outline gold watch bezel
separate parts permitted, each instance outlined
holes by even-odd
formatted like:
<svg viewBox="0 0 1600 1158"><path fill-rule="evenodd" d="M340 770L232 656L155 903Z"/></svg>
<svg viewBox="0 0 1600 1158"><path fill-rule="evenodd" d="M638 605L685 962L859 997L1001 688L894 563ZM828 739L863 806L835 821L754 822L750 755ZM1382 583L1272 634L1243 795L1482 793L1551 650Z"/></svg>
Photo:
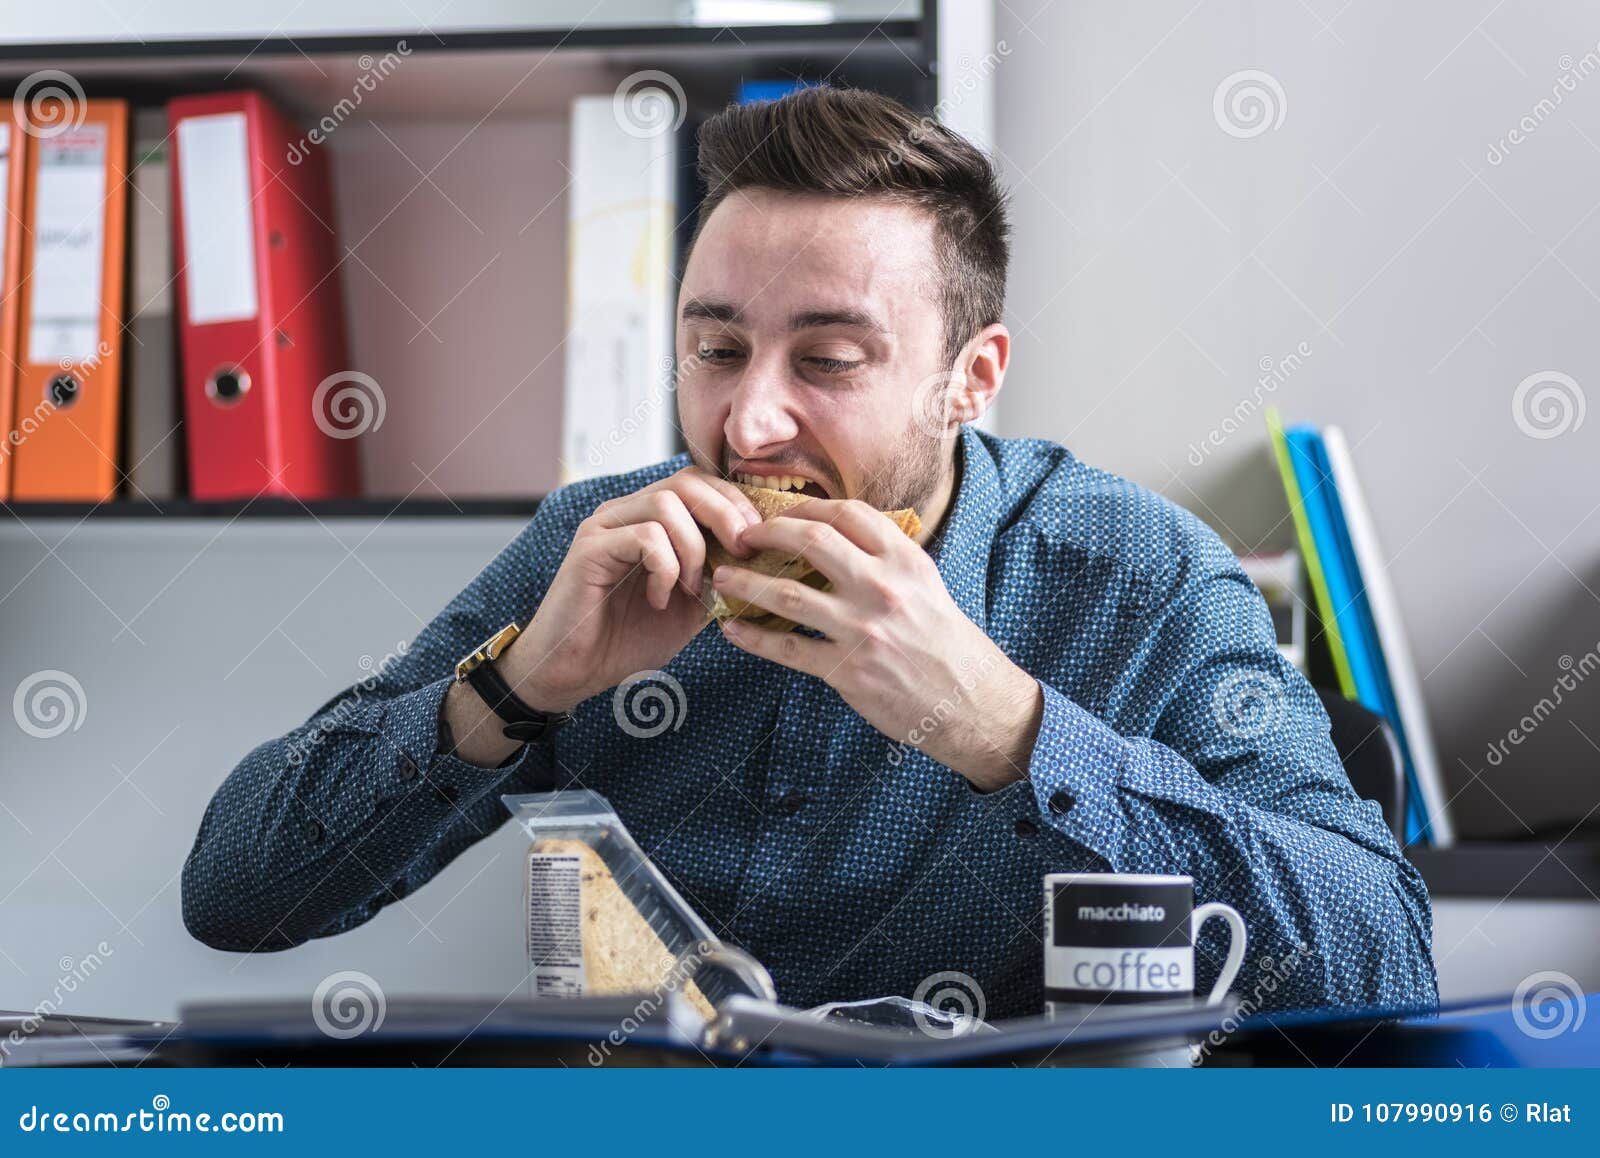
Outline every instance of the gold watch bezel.
<svg viewBox="0 0 1600 1158"><path fill-rule="evenodd" d="M487 640L476 650L459 661L455 670L455 677L458 682L465 682L472 671L483 664L496 660L521 633L521 627L514 622L507 625Z"/></svg>

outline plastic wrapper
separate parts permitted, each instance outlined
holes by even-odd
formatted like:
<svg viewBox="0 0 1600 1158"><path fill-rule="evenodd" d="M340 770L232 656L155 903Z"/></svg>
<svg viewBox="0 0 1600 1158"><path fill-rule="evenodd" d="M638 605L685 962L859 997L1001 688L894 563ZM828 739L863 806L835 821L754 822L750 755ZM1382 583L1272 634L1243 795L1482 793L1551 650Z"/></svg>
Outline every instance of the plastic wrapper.
<svg viewBox="0 0 1600 1158"><path fill-rule="evenodd" d="M536 997L568 997L680 993L708 1022L716 1019L716 1007L733 993L774 1001L776 995L765 969L746 953L722 943L643 852L606 799L591 790L566 790L547 793L504 796L503 803L531 839L524 871L523 910L530 993Z"/></svg>
<svg viewBox="0 0 1600 1158"><path fill-rule="evenodd" d="M805 1010L805 1016L821 1021L907 1033L918 1033L937 1038L947 1038L995 1031L994 1027L976 1015L959 1009L942 1008L900 995L846 1002L833 1002Z"/></svg>

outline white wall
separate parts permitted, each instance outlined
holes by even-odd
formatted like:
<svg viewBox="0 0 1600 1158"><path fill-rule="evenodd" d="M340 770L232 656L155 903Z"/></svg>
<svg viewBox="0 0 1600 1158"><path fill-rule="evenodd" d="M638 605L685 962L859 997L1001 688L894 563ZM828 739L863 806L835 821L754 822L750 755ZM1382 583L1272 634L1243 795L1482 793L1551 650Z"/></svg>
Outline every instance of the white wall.
<svg viewBox="0 0 1600 1158"><path fill-rule="evenodd" d="M284 952L252 956L216 952L191 939L181 925L179 873L208 800L229 769L256 744L302 722L324 699L368 675L416 632L520 530L521 521L433 519L361 522L181 520L0 523L0 670L7 696L38 672L64 668L82 691L56 703L66 717L22 709L41 735L0 726L0 1009L33 1010L48 1002L70 1013L170 1018L181 1001L212 997L306 995L336 970L365 970L391 995L420 992L504 996L523 978L518 854L527 844L505 828L462 855L427 886L354 932Z"/></svg>
<svg viewBox="0 0 1600 1158"><path fill-rule="evenodd" d="M1453 1002L1512 994L1523 980L1540 972L1560 971L1574 979L1583 993L1591 993L1600 987L1600 907L1586 899L1497 901L1483 898L1434 898L1434 957L1438 972L1441 1002Z"/></svg>
<svg viewBox="0 0 1600 1158"><path fill-rule="evenodd" d="M1016 258L1009 305L1016 357L999 413L1000 433L1041 435L1174 497L1242 546L1287 546L1293 541L1256 403L1276 403L1288 420L1341 424L1352 441L1406 615L1446 770L1466 835L1515 834L1587 813L1600 799L1600 672L1576 689L1497 769L1485 755L1558 681L1563 655L1578 663L1600 642L1600 421L1594 417L1554 438L1529 437L1513 417L1513 394L1529 374L1560 370L1591 396L1600 388L1600 47L1600 9L1582 0L1446 2L1191 0L1008 0L998 7L996 36L1009 49L995 73L1001 162L1015 189ZM1283 89L1285 114L1279 127L1245 139L1222 130L1213 97L1224 78L1249 68L1269 73ZM1503 161L1491 165L1487 151L1556 88L1560 75L1592 69ZM1258 389L1259 361L1280 362L1303 342L1311 352L1281 385ZM1244 419L1216 448L1191 449L1233 423L1237 407Z"/></svg>

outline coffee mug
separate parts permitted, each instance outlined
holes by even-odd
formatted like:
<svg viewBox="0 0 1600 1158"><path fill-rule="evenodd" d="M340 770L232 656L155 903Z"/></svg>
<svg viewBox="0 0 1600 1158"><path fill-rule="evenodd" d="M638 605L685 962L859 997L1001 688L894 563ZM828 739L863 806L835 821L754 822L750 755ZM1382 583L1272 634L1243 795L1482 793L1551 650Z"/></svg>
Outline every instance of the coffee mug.
<svg viewBox="0 0 1600 1158"><path fill-rule="evenodd" d="M1231 935L1227 956L1206 1003L1220 1002L1240 969L1246 949L1246 930L1238 912L1221 901L1194 906L1194 878L1184 875L1060 873L1044 877L1045 907L1044 975L1047 1004L1089 1004L1192 1000L1194 988L1194 943L1205 920L1219 916L1228 923Z"/></svg>

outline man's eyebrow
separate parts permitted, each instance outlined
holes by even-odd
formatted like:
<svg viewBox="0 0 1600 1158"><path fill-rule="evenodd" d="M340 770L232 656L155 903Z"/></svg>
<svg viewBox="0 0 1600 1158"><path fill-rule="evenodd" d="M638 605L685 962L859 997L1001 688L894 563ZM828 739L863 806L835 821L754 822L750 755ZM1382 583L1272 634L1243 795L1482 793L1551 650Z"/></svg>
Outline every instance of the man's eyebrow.
<svg viewBox="0 0 1600 1158"><path fill-rule="evenodd" d="M851 309L804 310L793 314L789 321L789 330L794 331L812 328L833 327L844 327L886 333L888 328L867 312Z"/></svg>
<svg viewBox="0 0 1600 1158"><path fill-rule="evenodd" d="M813 309L796 312L789 318L789 328L791 332L814 328L835 327L851 328L886 334L889 329L872 315L860 310L844 308L840 309ZM684 303L680 315L683 320L703 320L728 325L740 325L744 323L743 312L731 303L723 300L694 298Z"/></svg>
<svg viewBox="0 0 1600 1158"><path fill-rule="evenodd" d="M723 301L699 299L691 299L684 304L681 313L682 320L694 319L729 324L740 324L743 320L742 313L733 304Z"/></svg>

